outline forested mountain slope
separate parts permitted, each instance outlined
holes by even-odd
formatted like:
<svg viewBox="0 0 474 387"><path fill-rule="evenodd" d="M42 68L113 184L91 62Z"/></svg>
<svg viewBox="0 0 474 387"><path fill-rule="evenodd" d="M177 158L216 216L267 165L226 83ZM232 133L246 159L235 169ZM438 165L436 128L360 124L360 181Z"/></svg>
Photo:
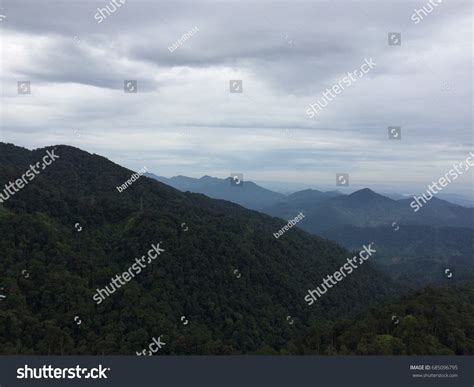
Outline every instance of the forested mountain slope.
<svg viewBox="0 0 474 387"><path fill-rule="evenodd" d="M322 278L338 269L350 254L336 244L293 228L277 240L272 235L287 222L223 201L211 199L199 194L183 193L143 176L121 193L115 188L129 179L132 172L105 159L68 146L56 146L55 153L60 157L25 187L3 203L0 213L0 286L5 297L0 303L0 352L11 354L133 354L143 348L152 338L161 335L166 343L162 354L200 354L249 353L269 347L279 351L287 347L293 327L289 322L292 318L302 325L351 315L393 293L392 283L367 264L340 283L313 306L308 307L304 300L305 293L319 284ZM0 144L0 187L18 178L47 152L45 148L32 151L6 144ZM165 251L139 274L98 305L92 298L97 289L107 286L113 277L125 271L154 244L159 242ZM183 325L182 316L189 322Z"/></svg>

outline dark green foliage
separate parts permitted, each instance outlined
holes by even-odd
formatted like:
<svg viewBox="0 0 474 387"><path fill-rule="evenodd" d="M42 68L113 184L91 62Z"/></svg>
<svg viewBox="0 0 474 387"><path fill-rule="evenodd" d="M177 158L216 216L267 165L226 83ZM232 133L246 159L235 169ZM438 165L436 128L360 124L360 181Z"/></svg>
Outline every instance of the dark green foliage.
<svg viewBox="0 0 474 387"><path fill-rule="evenodd" d="M384 335L390 335L409 343L411 336L398 336L382 330L380 338L369 340L374 328L368 324L358 326L358 332L348 333L342 345L338 342L351 325L332 322L341 318L349 318L393 294L395 286L368 263L336 286L310 308L303 299L307 290L313 288L342 265L350 254L336 244L294 228L277 240L272 235L287 222L223 201L210 199L200 194L183 193L143 176L121 194L114 188L130 178L131 171L116 165L102 157L64 146L57 146L59 159L0 207L0 286L7 299L0 301L0 354L133 354L147 347L153 337L161 336L167 345L157 354L289 354L312 352L328 354L352 352L354 337L370 336L364 342L368 352L408 351L400 342ZM160 242L166 251L137 276L98 306L92 299L95 289L105 287L112 277L125 271L155 243ZM45 154L45 149L31 151L0 143L0 187L21 175ZM428 351L471 353L472 326L464 320L452 321L445 315L433 337L445 329L454 328L438 346L435 341ZM412 352L423 351L421 345L414 342ZM183 314L190 323L185 327L179 319ZM406 322L417 334L419 325ZM294 326L287 323L288 314L295 320ZM190 228L187 232L180 227L183 221ZM77 222L83 227L80 233L74 227ZM236 268L242 274L239 279L233 274ZM301 332L308 332L307 340L301 338ZM75 316L80 317L81 325L76 325ZM418 319L416 307L411 313ZM21 274L26 269L30 278Z"/></svg>
<svg viewBox="0 0 474 387"><path fill-rule="evenodd" d="M394 302L385 303L372 308L352 321L347 320L338 322L323 329L314 327L309 330L300 338L296 340L298 350L303 354L317 353L351 355L474 355L474 282L460 285L452 285L439 288L428 288Z"/></svg>
<svg viewBox="0 0 474 387"><path fill-rule="evenodd" d="M354 249L369 238L375 241L378 248L377 253L372 262L380 270L391 276L396 282L401 283L405 286L415 288L429 284L442 284L447 280L444 274L445 268L449 268L456 274L448 281L455 282L474 279L474 261L472 257L474 250L474 232L471 228L449 227L437 227L410 225L400 225L396 231L391 227L367 227L343 226L321 233L326 237L339 243L347 248Z"/></svg>
<svg viewBox="0 0 474 387"><path fill-rule="evenodd" d="M341 283L316 305L309 308L304 300L305 292L319 283L323 277L339 268L349 253L336 244L294 228L277 240L272 235L287 222L223 201L211 199L199 194L183 193L144 176L120 194L115 187L130 178L131 172L101 157L70 147L58 146L56 153L60 158L4 204L0 212L0 287L4 287L7 298L0 303L0 353L81 354L133 354L146 346L152 338L161 335L167 344L162 353L175 354L227 354L250 353L271 348L277 352L286 350L293 328L285 319L291 314L302 326L356 313L369 304L378 302L392 292L392 285L368 264ZM160 242L166 251L136 277L98 306L92 299L96 289L106 286L112 277L125 271L155 243ZM45 148L31 152L11 145L0 144L0 186L20 176L45 154ZM184 327L179 318L184 315L191 322ZM25 268L31 276L27 279L20 274ZM78 222L84 228L78 233L74 226ZM79 316L83 324L76 325L74 317ZM239 279L233 274L236 268L242 274ZM183 222L190 228L186 232L180 227Z"/></svg>
<svg viewBox="0 0 474 387"><path fill-rule="evenodd" d="M374 241L378 250L372 262L377 268L390 276L397 282L406 287L415 288L429 284L439 284L444 280L443 273L444 268L449 267L456 271L456 280L474 279L474 232L473 228L474 208L466 208L438 199L434 197L416 213L410 206L411 198L396 201L367 189L363 189L346 196L329 197L328 193L306 190L289 196L279 203L265 209L266 213L288 219L293 217L300 211L305 214L305 219L297 224L299 228L335 241L348 249L355 249L368 240Z"/></svg>

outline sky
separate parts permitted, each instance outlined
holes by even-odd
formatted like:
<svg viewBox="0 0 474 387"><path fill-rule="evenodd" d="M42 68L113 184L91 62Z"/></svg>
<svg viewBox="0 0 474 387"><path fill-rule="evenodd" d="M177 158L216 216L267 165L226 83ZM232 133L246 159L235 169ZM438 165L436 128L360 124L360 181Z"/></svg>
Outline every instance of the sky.
<svg viewBox="0 0 474 387"><path fill-rule="evenodd" d="M41 0L5 0L0 3L0 85L1 89L0 140L32 149L54 144L67 144L104 156L134 171L146 166L150 172L167 177L176 175L228 177L232 173L244 173L244 178L274 189L311 188L336 188L336 173L349 173L350 190L366 187L385 192L420 193L473 151L472 1L442 0L417 23L413 12L427 6L428 1L251 1L151 1L127 0L118 8L109 0ZM376 65L341 91L312 119L307 113L308 105L321 100L326 89L338 84L350 72L360 68L367 58ZM472 169L443 190L447 192L473 196L474 176ZM401 141L387 138L390 126L401 127ZM137 93L125 93L124 80L137 80ZM18 94L18 81L30 81L31 94ZM388 33L401 33L401 45L388 45ZM242 93L230 93L230 80L242 80ZM116 9L99 23L98 8ZM191 29L194 35L178 44L181 37Z"/></svg>

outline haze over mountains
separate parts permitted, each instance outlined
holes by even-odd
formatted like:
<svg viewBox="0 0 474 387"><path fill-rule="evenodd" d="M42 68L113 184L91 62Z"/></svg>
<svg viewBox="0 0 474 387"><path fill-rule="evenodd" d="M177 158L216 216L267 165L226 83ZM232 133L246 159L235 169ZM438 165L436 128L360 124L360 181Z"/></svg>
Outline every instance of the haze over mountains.
<svg viewBox="0 0 474 387"><path fill-rule="evenodd" d="M386 225L390 225L394 222L401 224L409 224L460 227L474 227L474 209L460 206L435 198L430 201L417 212L410 207L410 203L413 199L403 199L397 201L376 193L370 189L366 188L347 195L332 196L332 194L321 195L306 191L306 195L302 194L295 196L291 195L282 202L263 208L266 213L285 218L289 217L293 212L305 210L309 218L303 227L307 230L315 233L323 232L340 225L352 225L362 227L370 227Z"/></svg>
<svg viewBox="0 0 474 387"><path fill-rule="evenodd" d="M210 197L231 201L249 208L255 207L255 201L258 200L259 209L267 207L275 201L280 201L287 197L290 201L295 202L299 198L303 200L310 199L318 200L338 196L347 195L337 190L324 191L313 189L302 189L288 194L284 194L261 186L251 181L245 181L238 192L228 188L235 188L230 184L231 178L222 179L205 175L200 178L196 178L179 175L180 176L167 177L159 176L153 173L147 173L148 176L182 191L187 191L201 193ZM465 207L471 208L474 207L474 198L441 192L435 198ZM398 201L403 200L412 200L413 195L394 193L381 193L382 196ZM262 194L265 199L255 198L255 194Z"/></svg>
<svg viewBox="0 0 474 387"><path fill-rule="evenodd" d="M425 224L437 217L442 218L447 214L448 218L442 225L462 226L467 224L472 227L474 223L472 219L474 209L468 207L467 213L463 220L456 219L457 215L462 215L462 206L455 202L471 203L469 198L457 195L440 193L440 197L451 197L453 202L435 197L429 204L435 203L430 210L426 210L422 217L412 216L413 210L409 205L414 198L399 194L378 194L368 188L361 189L348 195L337 190L323 191L312 189L301 190L288 195L270 190L258 185L251 181L246 181L241 186L237 187L231 184L231 178L222 179L205 175L200 178L193 178L179 175L169 178L156 175L152 173L147 173L148 176L184 192L188 191L204 194L209 197L231 201L246 207L270 213L274 211L280 216L283 211L293 211L305 207L313 207L329 199L340 197L332 202L326 202L324 205L351 208L355 210L358 206L363 209L378 205L394 207L396 214L386 214L387 217L403 217L404 221ZM386 219L370 220L384 223ZM443 213L434 214L439 210ZM345 195L348 199L342 199Z"/></svg>
<svg viewBox="0 0 474 387"><path fill-rule="evenodd" d="M383 271L408 285L416 286L428 283L438 283L443 281L443 267L458 267L458 279L472 278L474 271L474 209L460 206L434 197L416 213L409 205L413 198L393 199L375 192L367 188L346 195L338 191L324 192L312 189L302 190L286 196L263 188L251 182L245 182L241 188L230 185L230 179L219 179L206 176L200 179L196 179L180 176L168 179L150 175L183 191L199 192L211 197L228 200L279 218L291 219L301 212L305 214L305 219L296 226L311 233L336 241L349 249L355 249L367 240L376 240L380 250L375 260Z"/></svg>
<svg viewBox="0 0 474 387"><path fill-rule="evenodd" d="M302 326L311 326L312 322L352 316L358 311L393 294L397 287L368 264L341 284L310 309L304 300L307 290L317 285L321 279L341 266L351 253L331 242L297 229L281 241L276 241L272 234L286 222L225 201L212 199L200 194L184 193L147 177L141 177L121 193L115 188L130 178L132 172L102 157L67 146L57 146L55 154L61 157L0 207L1 283L7 298L2 301L0 312L0 353L70 354L75 353L133 354L155 336L164 335L168 354L194 354L250 353L266 348L278 351L286 349L293 333L286 316L297 319ZM136 278L97 306L92 297L97 288L103 288L115 275L123 272L154 243L161 242L165 252ZM18 178L51 147L31 151L0 142L0 186ZM73 317L79 315L87 329L77 329ZM191 323L184 329L180 317L185 316ZM30 273L28 280L21 275L23 269Z"/></svg>
<svg viewBox="0 0 474 387"><path fill-rule="evenodd" d="M241 205L248 208L257 210L284 199L285 195L263 188L252 182L246 182L241 186L236 187L231 185L231 178L223 179L208 176L204 176L198 179L182 176L177 176L170 178L166 178L149 173L146 175L184 192L188 191L197 193L201 193L212 198L227 200Z"/></svg>
<svg viewBox="0 0 474 387"><path fill-rule="evenodd" d="M143 176L121 193L115 188L130 178L132 172L102 157L67 146L56 146L56 153L60 158L38 175L35 179L0 206L0 279L5 296L0 307L0 354L134 354L154 337L162 336L167 345L163 354L466 354L474 352L473 331L468 330L453 341L448 334L451 329L462 332L474 317L474 309L469 302L472 285L452 286L442 292L443 304L437 311L438 330L431 332L432 310L425 308L427 300L440 300L437 290L427 289L398 302L402 287L374 268L370 262L346 278L310 307L302 300L308 290L316 287L326 275L341 267L352 254L335 243L294 228L277 241L272 234L287 222L226 201L212 199L200 194L183 192ZM0 186L15 180L52 148L29 150L0 142ZM98 306L91 296L115 275L123 272L154 243L159 242L164 251L155 262ZM321 196L313 191L292 197L298 204L308 196ZM394 326L392 322L393 310L400 315L400 325ZM360 194L350 197L348 203L361 201ZM337 193L326 193L330 200L341 198ZM84 324L78 327L74 320L78 315ZM182 326L183 315L190 325Z"/></svg>
<svg viewBox="0 0 474 387"><path fill-rule="evenodd" d="M341 225L350 225L361 227L392 226L392 223L412 225L424 225L436 227L463 227L474 228L474 208L466 208L434 197L416 213L410 206L411 198L395 200L375 192L368 188L362 189L347 195L337 191L330 191L326 192L310 189L299 191L287 196L261 187L254 183L246 181L242 186L238 187L231 184L231 178L223 179L206 176L198 179L181 176L166 178L148 174L148 176L180 190L201 193L209 197L231 201L251 209L255 209L284 219L288 219L303 211L308 219L300 226L305 230L315 233L322 233Z"/></svg>
<svg viewBox="0 0 474 387"><path fill-rule="evenodd" d="M116 0L86 1L2 0L2 34L0 142L0 355L134 355L158 337L167 344L154 355L474 355L474 201L448 193L473 194L474 164L415 214L405 193L421 194L431 182L474 155L472 101L472 1L445 1L418 25L409 16L427 1L297 1L293 2L177 1L128 1L99 21L93 14L112 7ZM365 263L338 281L335 273L369 243L377 250ZM25 183L22 175L53 148L60 158ZM123 284L121 279L154 244L164 251ZM264 186L247 181L237 187L226 173L233 171L274 185ZM409 366L399 373L395 367L384 376L390 383L411 378ZM324 283L327 291L310 306L304 297ZM173 177L143 176L128 183L133 173L146 165L150 172ZM335 172L350 174L350 187L335 187ZM97 305L94 295L118 282L117 288ZM286 373L287 387L302 387L296 374ZM229 374L222 386L239 385L236 373ZM323 383L317 369L307 385ZM300 212L304 214L296 225L287 225ZM438 385L455 383L455 378L438 380ZM166 385L158 371L156 385ZM374 368L360 374L371 379Z"/></svg>

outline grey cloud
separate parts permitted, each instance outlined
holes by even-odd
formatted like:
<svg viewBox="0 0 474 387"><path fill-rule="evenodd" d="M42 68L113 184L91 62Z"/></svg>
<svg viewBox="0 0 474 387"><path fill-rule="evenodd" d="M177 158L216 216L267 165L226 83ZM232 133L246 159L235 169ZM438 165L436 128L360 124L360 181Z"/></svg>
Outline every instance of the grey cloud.
<svg viewBox="0 0 474 387"><path fill-rule="evenodd" d="M52 141L69 143L119 160L131 167L142 168L138 159L149 160L149 169L164 170L169 174L189 174L194 176L233 170L252 173L260 178L271 172L267 179L296 180L302 184L314 174L330 179L334 170L357 170L368 185L381 183L380 171L390 171L383 178L402 189L413 181L404 183L404 170L412 167L420 178L442 173L451 160L461 159L472 146L472 59L470 31L472 19L469 2L444 2L417 26L410 19L413 10L422 6L424 1L332 2L175 2L129 1L100 24L93 19L98 7L104 7L109 1L58 1L6 0L3 5L7 19L2 22L4 51L13 56L3 61L0 78L6 91L3 97L2 138L23 145L37 147ZM321 97L322 92L369 57L376 59L377 66L328 105L317 118L310 120L305 113L307 106ZM33 81L33 93L30 99L18 98L14 85L19 78ZM387 140L387 127L391 125L402 125L402 141L396 144ZM172 53L167 48L196 25L200 30ZM136 95L125 95L122 90L124 79L137 79L139 91ZM228 80L243 78L244 94L229 95ZM402 32L402 46L387 46L387 32ZM83 131L82 138L74 137L73 128ZM470 180L465 180L459 190L469 188ZM183 131L189 131L188 137L178 135Z"/></svg>

